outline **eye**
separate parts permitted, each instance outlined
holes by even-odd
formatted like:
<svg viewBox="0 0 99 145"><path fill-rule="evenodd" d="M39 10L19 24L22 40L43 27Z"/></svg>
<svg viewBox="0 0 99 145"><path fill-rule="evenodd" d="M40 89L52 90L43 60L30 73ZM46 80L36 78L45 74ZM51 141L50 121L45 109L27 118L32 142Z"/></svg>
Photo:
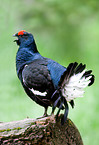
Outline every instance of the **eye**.
<svg viewBox="0 0 99 145"><path fill-rule="evenodd" d="M26 36L25 34L24 37L27 41L28 37L27 34Z"/></svg>
<svg viewBox="0 0 99 145"><path fill-rule="evenodd" d="M27 34L24 34L19 36L27 40L28 38Z"/></svg>

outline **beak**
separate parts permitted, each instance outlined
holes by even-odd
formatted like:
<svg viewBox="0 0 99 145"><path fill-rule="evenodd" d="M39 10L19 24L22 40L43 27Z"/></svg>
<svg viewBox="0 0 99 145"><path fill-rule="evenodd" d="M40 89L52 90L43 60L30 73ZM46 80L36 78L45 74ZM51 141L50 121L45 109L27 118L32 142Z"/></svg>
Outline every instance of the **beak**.
<svg viewBox="0 0 99 145"><path fill-rule="evenodd" d="M11 35L14 37L16 37L16 34L13 34L15 35Z"/></svg>
<svg viewBox="0 0 99 145"><path fill-rule="evenodd" d="M11 36L16 37L19 35L15 34Z"/></svg>
<svg viewBox="0 0 99 145"><path fill-rule="evenodd" d="M17 33L11 36L15 37L18 37L18 33ZM17 39L12 42L17 42L19 40Z"/></svg>

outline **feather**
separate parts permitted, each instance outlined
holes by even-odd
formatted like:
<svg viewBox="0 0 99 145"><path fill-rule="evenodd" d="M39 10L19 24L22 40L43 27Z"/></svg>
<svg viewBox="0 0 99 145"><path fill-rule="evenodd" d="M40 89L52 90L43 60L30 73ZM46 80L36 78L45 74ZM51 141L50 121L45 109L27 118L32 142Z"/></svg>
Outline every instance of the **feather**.
<svg viewBox="0 0 99 145"><path fill-rule="evenodd" d="M58 111L56 115L56 121L58 118L58 116L63 106L63 101L61 101Z"/></svg>
<svg viewBox="0 0 99 145"><path fill-rule="evenodd" d="M35 90L32 88L33 89L29 89L32 91L34 95L44 96L48 95L47 94L46 90L45 92L41 92L37 90Z"/></svg>
<svg viewBox="0 0 99 145"><path fill-rule="evenodd" d="M61 124L64 125L64 124L67 119L68 114L69 110L69 108L67 102L65 98L62 99L64 99L63 102L64 100L65 110L64 115L61 119Z"/></svg>
<svg viewBox="0 0 99 145"><path fill-rule="evenodd" d="M69 102L72 107L73 109L74 107L74 101L72 100Z"/></svg>
<svg viewBox="0 0 99 145"><path fill-rule="evenodd" d="M52 109L52 113L54 113L56 107L61 97L60 95L58 98L54 103Z"/></svg>
<svg viewBox="0 0 99 145"><path fill-rule="evenodd" d="M85 67L87 67L81 63L78 66L78 63L74 62L76 63L71 63L67 68L67 69L64 73L60 80L59 86L61 87L61 91L63 96L65 97L68 102L72 102L70 101L73 100L78 97L83 97L84 92L84 88L85 88L90 85L93 84L94 80L94 76L90 73L92 72L91 70L87 71L86 71ZM74 106L72 105L74 104L70 103L72 107Z"/></svg>

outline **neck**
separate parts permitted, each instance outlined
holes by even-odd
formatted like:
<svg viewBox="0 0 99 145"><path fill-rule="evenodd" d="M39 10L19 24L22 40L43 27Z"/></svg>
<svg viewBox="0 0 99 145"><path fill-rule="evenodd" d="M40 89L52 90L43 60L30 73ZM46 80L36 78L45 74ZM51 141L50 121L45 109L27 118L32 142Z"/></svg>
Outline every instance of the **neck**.
<svg viewBox="0 0 99 145"><path fill-rule="evenodd" d="M16 56L16 65L17 75L19 72L24 66L25 65L31 62L36 59L41 58L41 56L37 50L37 48L35 44L35 42L30 44L26 46L24 46L24 47L20 45L19 49Z"/></svg>
<svg viewBox="0 0 99 145"><path fill-rule="evenodd" d="M26 48L34 53L38 52L36 44L34 40L32 41L34 42L29 41L27 44L27 40L25 44L25 41L23 44L23 40L21 43L20 41L20 45L19 49Z"/></svg>

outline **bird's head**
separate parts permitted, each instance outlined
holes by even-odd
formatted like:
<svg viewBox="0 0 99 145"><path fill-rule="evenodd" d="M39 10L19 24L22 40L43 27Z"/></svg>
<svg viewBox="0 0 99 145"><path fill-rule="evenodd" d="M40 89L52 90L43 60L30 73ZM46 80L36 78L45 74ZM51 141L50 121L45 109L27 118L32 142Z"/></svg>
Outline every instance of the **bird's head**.
<svg viewBox="0 0 99 145"><path fill-rule="evenodd" d="M25 31L26 30L22 30L12 36L17 37L17 39L13 41L17 43L17 45L20 45L27 46L33 43L34 39L33 35L32 34Z"/></svg>

